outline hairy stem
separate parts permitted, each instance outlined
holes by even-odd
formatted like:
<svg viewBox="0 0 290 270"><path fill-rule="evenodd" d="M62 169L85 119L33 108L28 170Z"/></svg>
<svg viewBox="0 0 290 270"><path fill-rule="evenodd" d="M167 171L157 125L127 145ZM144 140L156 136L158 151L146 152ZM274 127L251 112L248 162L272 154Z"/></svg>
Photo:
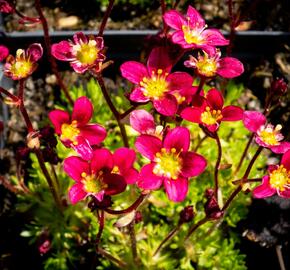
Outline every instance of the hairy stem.
<svg viewBox="0 0 290 270"><path fill-rule="evenodd" d="M214 188L214 195L217 201L218 201L218 187L219 189L218 176L219 168L221 160L222 154L222 149L219 137L217 133L216 134L216 138L215 138L218 148L218 155L215 167L214 176L215 187Z"/></svg>
<svg viewBox="0 0 290 270"><path fill-rule="evenodd" d="M113 7L115 0L110 0L107 8L102 20L99 31L98 36L103 36L104 30L106 26L107 22L113 8Z"/></svg>
<svg viewBox="0 0 290 270"><path fill-rule="evenodd" d="M99 247L98 248L97 252L101 255L105 257L116 264L120 267L124 269L128 269L126 268L127 264L116 258L109 253L103 249Z"/></svg>
<svg viewBox="0 0 290 270"><path fill-rule="evenodd" d="M205 83L205 78L203 77L201 77L200 80L197 92L196 91L196 95L199 95L202 90L203 87Z"/></svg>
<svg viewBox="0 0 290 270"><path fill-rule="evenodd" d="M100 243L100 242L104 227L104 219L105 221L104 215L104 211L102 210L100 210L100 215L98 215L99 223L99 229L97 234L95 243L96 245L97 251Z"/></svg>
<svg viewBox="0 0 290 270"><path fill-rule="evenodd" d="M190 228L185 238L185 240L188 240L189 238L197 229L208 221L210 220L206 217L205 217L199 221Z"/></svg>
<svg viewBox="0 0 290 270"><path fill-rule="evenodd" d="M134 219L128 226L129 235L131 244L132 255L135 262L136 263L138 263L138 260L137 245L135 230L134 225L135 224Z"/></svg>
<svg viewBox="0 0 290 270"><path fill-rule="evenodd" d="M17 103L19 101L18 97L14 95L5 89L1 87L0 88L0 93L4 94L5 95L10 98L13 102Z"/></svg>
<svg viewBox="0 0 290 270"><path fill-rule="evenodd" d="M164 15L166 11L166 5L165 0L160 0L161 9L162 13L162 15Z"/></svg>

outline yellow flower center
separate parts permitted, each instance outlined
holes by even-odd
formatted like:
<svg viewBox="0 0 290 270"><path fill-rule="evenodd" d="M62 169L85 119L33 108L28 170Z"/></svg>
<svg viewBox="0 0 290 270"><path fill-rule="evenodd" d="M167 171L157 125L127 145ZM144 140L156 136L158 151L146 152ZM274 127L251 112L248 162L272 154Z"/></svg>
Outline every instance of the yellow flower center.
<svg viewBox="0 0 290 270"><path fill-rule="evenodd" d="M159 99L163 97L164 95L168 90L168 84L165 78L169 74L167 73L162 74L164 73L162 69L158 69L156 74L153 70L151 78L144 77L142 81L141 80L140 85L142 88L144 96L148 97L149 98Z"/></svg>
<svg viewBox="0 0 290 270"><path fill-rule="evenodd" d="M257 133L258 133L258 135L263 142L269 145L278 145L280 140L284 139L283 138L282 133L281 135L280 131L282 128L282 126L281 125L277 125L275 128L271 125L267 125L266 127L262 127Z"/></svg>
<svg viewBox="0 0 290 270"><path fill-rule="evenodd" d="M270 184L272 187L281 191L283 191L286 189L290 188L290 171L286 171L288 170L282 165L280 165L278 169L274 170L270 175Z"/></svg>
<svg viewBox="0 0 290 270"><path fill-rule="evenodd" d="M82 182L84 186L85 191L88 193L98 193L103 190L107 188L107 184L103 182L103 178L102 177L103 173L101 170L98 175L88 175L84 172L81 174L82 178Z"/></svg>
<svg viewBox="0 0 290 270"><path fill-rule="evenodd" d="M79 62L86 65L93 65L98 57L99 50L96 45L97 45L96 41L94 40L89 40L89 42L80 45L80 44L73 46L73 49L76 53L76 57Z"/></svg>
<svg viewBox="0 0 290 270"><path fill-rule="evenodd" d="M33 65L33 64L29 59L25 59L25 51L21 49L18 49L16 53L16 57L15 61L12 65L10 70L13 75L19 79L27 77L30 73L32 69Z"/></svg>
<svg viewBox="0 0 290 270"><path fill-rule="evenodd" d="M205 29L192 29L188 26L184 25L182 27L183 34L184 32L184 37L185 41L189 44L193 44L202 45L204 42L203 38L201 36L201 32Z"/></svg>
<svg viewBox="0 0 290 270"><path fill-rule="evenodd" d="M179 156L180 153L177 153L175 148L171 148L169 152L164 148L163 149L162 147L161 152L156 153L156 155L155 160L156 164L153 170L154 175L163 176L176 180L178 177L181 170L182 164L182 160Z"/></svg>
<svg viewBox="0 0 290 270"><path fill-rule="evenodd" d="M220 110L211 110L210 107L206 107L206 111L201 114L201 119L202 123L206 124L207 125L213 125L215 124L222 119L223 116L222 115Z"/></svg>
<svg viewBox="0 0 290 270"><path fill-rule="evenodd" d="M77 127L77 121L73 120L71 124L65 124L67 123L62 124L61 129L61 134L60 139L63 140L68 140L73 141L71 142L75 145L79 144L77 142L77 136L79 135L80 131Z"/></svg>
<svg viewBox="0 0 290 270"><path fill-rule="evenodd" d="M120 173L119 167L118 166L114 166L111 172L111 173L118 174Z"/></svg>
<svg viewBox="0 0 290 270"><path fill-rule="evenodd" d="M211 77L215 75L216 73L217 68L217 64L214 58L201 57L203 58L199 58L196 64L196 66L198 70L199 74L203 75L207 77Z"/></svg>

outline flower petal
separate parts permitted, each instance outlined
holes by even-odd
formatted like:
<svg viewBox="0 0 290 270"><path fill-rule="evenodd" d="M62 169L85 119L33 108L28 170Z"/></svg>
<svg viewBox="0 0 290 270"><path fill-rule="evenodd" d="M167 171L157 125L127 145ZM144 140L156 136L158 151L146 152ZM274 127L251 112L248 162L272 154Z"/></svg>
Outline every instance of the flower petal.
<svg viewBox="0 0 290 270"><path fill-rule="evenodd" d="M125 147L121 147L114 152L113 156L114 166L118 166L121 172L126 170L132 167L134 163L136 158L136 154L134 150Z"/></svg>
<svg viewBox="0 0 290 270"><path fill-rule="evenodd" d="M42 44L36 43L31 44L28 48L26 53L29 57L30 61L35 62L37 61L42 57L43 53L43 49L41 45Z"/></svg>
<svg viewBox="0 0 290 270"><path fill-rule="evenodd" d="M181 92L184 90L186 91L187 89L192 87L193 82L193 78L188 73L184 72L175 72L171 74L165 80L169 82L169 87L170 91L177 91Z"/></svg>
<svg viewBox="0 0 290 270"><path fill-rule="evenodd" d="M269 197L275 194L276 193L276 189L272 188L270 185L269 181L270 179L268 175L262 178L262 184L256 187L253 191L253 196L256 198L262 198Z"/></svg>
<svg viewBox="0 0 290 270"><path fill-rule="evenodd" d="M266 123L266 118L262 113L255 111L245 111L243 117L243 122L245 126L249 131L253 132L257 132L257 131L260 127Z"/></svg>
<svg viewBox="0 0 290 270"><path fill-rule="evenodd" d="M90 166L88 162L84 160L79 157L73 156L69 156L71 157L66 158L63 163L63 168L66 173L73 179L78 182L81 181L82 177L81 175L84 171L88 176L90 173Z"/></svg>
<svg viewBox="0 0 290 270"><path fill-rule="evenodd" d="M244 113L243 109L237 106L230 105L223 108L222 113L222 117L223 115L222 121L238 121L243 119L243 113Z"/></svg>
<svg viewBox="0 0 290 270"><path fill-rule="evenodd" d="M184 127L177 127L168 131L164 140L163 146L167 149L171 149L174 148L178 151L176 152L185 151L183 152L188 151L188 150L190 143L190 133L188 129Z"/></svg>
<svg viewBox="0 0 290 270"><path fill-rule="evenodd" d="M211 108L212 108L216 110L221 110L223 106L224 102L223 96L222 96L221 92L216 89L213 89L209 90L206 96L207 101Z"/></svg>
<svg viewBox="0 0 290 270"><path fill-rule="evenodd" d="M215 29L206 29L201 33L201 37L205 40L206 44L212 46L222 46L227 45L229 44L229 40L225 39L225 38L219 30Z"/></svg>
<svg viewBox="0 0 290 270"><path fill-rule="evenodd" d="M61 128L62 124L71 122L70 121L70 117L68 113L62 110L54 110L50 112L48 116L53 125L55 129L55 131L59 136L61 133Z"/></svg>
<svg viewBox="0 0 290 270"><path fill-rule="evenodd" d="M198 175L202 173L205 169L207 165L207 163L206 159L202 156L193 152L184 152L186 153L181 153L180 157L182 158L182 167L181 172L182 176L186 177L193 177Z"/></svg>
<svg viewBox="0 0 290 270"><path fill-rule="evenodd" d="M160 152L160 151L162 147L162 143L160 139L156 137L151 135L143 134L136 139L135 146L138 151L144 156L151 160L154 160L156 152Z"/></svg>
<svg viewBox="0 0 290 270"><path fill-rule="evenodd" d="M77 139L77 143L76 145L72 143L69 145L79 154L82 159L86 160L90 160L92 158L93 154L93 150L90 145L88 141L84 138L82 136L78 136Z"/></svg>
<svg viewBox="0 0 290 270"><path fill-rule="evenodd" d="M202 113L200 109L196 108L195 108L187 107L189 108L185 108L181 113L181 117L186 120L195 123L201 123L201 115Z"/></svg>
<svg viewBox="0 0 290 270"><path fill-rule="evenodd" d="M137 185L139 188L151 190L155 190L160 188L162 184L163 180L163 177L158 176L153 173L153 168L154 170L155 163L150 163L152 164L148 164L142 167L137 181Z"/></svg>
<svg viewBox="0 0 290 270"><path fill-rule="evenodd" d="M282 155L281 163L289 172L290 170L290 150L286 151L288 152L285 152L283 156Z"/></svg>
<svg viewBox="0 0 290 270"><path fill-rule="evenodd" d="M287 152L289 149L290 151L290 143L288 142L281 142L279 145L275 146L268 146L273 152L277 154L281 154Z"/></svg>
<svg viewBox="0 0 290 270"><path fill-rule="evenodd" d="M187 21L183 18L185 17L177 11L175 10L168 10L163 16L163 18L166 24L172 28L176 30L181 30L183 25L187 25Z"/></svg>
<svg viewBox="0 0 290 270"><path fill-rule="evenodd" d="M113 157L111 153L108 149L102 148L103 149L98 149L94 150L93 155L91 162L91 169L92 173L96 174L97 173L101 170L103 170L111 172L111 171L113 167Z"/></svg>
<svg viewBox="0 0 290 270"><path fill-rule="evenodd" d="M81 44L88 43L88 39L83 32L78 32L73 35L73 39L75 44Z"/></svg>
<svg viewBox="0 0 290 270"><path fill-rule="evenodd" d="M139 84L142 80L144 78L149 76L147 70L147 68L141 63L134 61L130 61L123 63L120 68L122 76L131 82L135 84Z"/></svg>
<svg viewBox="0 0 290 270"><path fill-rule="evenodd" d="M80 125L84 125L88 123L92 116L93 112L93 107L91 101L86 97L84 96L79 98L75 101L73 110L72 115L72 120L76 120L79 126Z"/></svg>
<svg viewBox="0 0 290 270"><path fill-rule="evenodd" d="M105 189L105 194L109 195L113 195L121 193L125 190L127 185L125 180L123 176L117 174L113 174L109 173L109 174L104 175L103 181L109 186Z"/></svg>
<svg viewBox="0 0 290 270"><path fill-rule="evenodd" d="M167 179L164 180L164 184L167 195L170 200L176 202L180 202L184 200L187 194L188 190L188 180L185 178L181 178L181 177L175 180Z"/></svg>
<svg viewBox="0 0 290 270"><path fill-rule="evenodd" d="M289 199L290 197L290 189L286 189L286 190L278 192L278 195L284 198Z"/></svg>
<svg viewBox="0 0 290 270"><path fill-rule="evenodd" d="M70 188L68 196L69 196L69 200L70 200L72 204L75 204L87 196L87 194L83 189L83 185L79 183L77 183Z"/></svg>
<svg viewBox="0 0 290 270"><path fill-rule="evenodd" d="M169 56L168 49L165 47L155 47L151 52L148 58L147 64L147 68L150 76L154 70L154 72L157 72L158 69L161 69L165 74L165 72L169 73L172 67L172 61L171 61Z"/></svg>
<svg viewBox="0 0 290 270"><path fill-rule="evenodd" d="M137 181L139 174L139 173L136 169L132 168L131 168L127 169L128 170L122 172L121 175L124 177L127 184L133 184Z"/></svg>
<svg viewBox="0 0 290 270"><path fill-rule="evenodd" d="M80 129L80 135L86 139L89 143L91 145L96 145L102 142L106 137L106 130L101 125L95 124L87 124L89 125L82 126Z"/></svg>
<svg viewBox="0 0 290 270"><path fill-rule="evenodd" d="M240 75L244 72L244 68L243 65L238 59L230 57L227 57L223 58L218 61L218 65L217 74L225 78L232 78L236 77Z"/></svg>
<svg viewBox="0 0 290 270"><path fill-rule="evenodd" d="M74 57L72 54L72 47L68 41L62 41L58 43L52 45L51 50L51 54L57 59L63 61L71 61L75 58Z"/></svg>
<svg viewBox="0 0 290 270"><path fill-rule="evenodd" d="M134 110L130 115L130 124L132 127L134 129L140 133L145 133L154 132L155 128L155 126L154 117L149 113L145 110Z"/></svg>
<svg viewBox="0 0 290 270"><path fill-rule="evenodd" d="M71 62L70 65L74 70L77 73L82 74L86 71L87 71L90 66L91 65L83 64L82 63L75 61L77 62Z"/></svg>
<svg viewBox="0 0 290 270"><path fill-rule="evenodd" d="M173 95L167 94L163 99L159 99L153 100L153 104L156 110L161 114L167 116L174 116L177 111L178 105L176 98Z"/></svg>
<svg viewBox="0 0 290 270"><path fill-rule="evenodd" d="M187 11L187 15L190 19L189 22L190 28L199 29L200 29L204 28L205 24L205 22L204 20L198 11L191 6L189 4Z"/></svg>
<svg viewBox="0 0 290 270"><path fill-rule="evenodd" d="M149 98L144 96L142 89L139 87L136 88L131 92L130 97L129 97L131 101L138 102L148 102L149 100Z"/></svg>
<svg viewBox="0 0 290 270"><path fill-rule="evenodd" d="M174 43L178 44L182 46L182 48L194 48L195 46L195 44L189 44L185 41L184 36L184 35L183 31L176 31L176 32L172 34L171 38L173 43Z"/></svg>

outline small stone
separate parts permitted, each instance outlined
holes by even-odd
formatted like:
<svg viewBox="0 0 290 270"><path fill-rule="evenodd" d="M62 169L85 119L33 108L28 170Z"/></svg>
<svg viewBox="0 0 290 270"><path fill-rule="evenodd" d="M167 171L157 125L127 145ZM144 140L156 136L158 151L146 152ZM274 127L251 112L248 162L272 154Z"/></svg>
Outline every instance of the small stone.
<svg viewBox="0 0 290 270"><path fill-rule="evenodd" d="M48 75L45 80L47 84L55 85L57 81L56 76L53 74L49 75Z"/></svg>
<svg viewBox="0 0 290 270"><path fill-rule="evenodd" d="M65 18L60 18L57 23L59 28L71 28L77 26L79 22L79 18L76 16L69 16Z"/></svg>

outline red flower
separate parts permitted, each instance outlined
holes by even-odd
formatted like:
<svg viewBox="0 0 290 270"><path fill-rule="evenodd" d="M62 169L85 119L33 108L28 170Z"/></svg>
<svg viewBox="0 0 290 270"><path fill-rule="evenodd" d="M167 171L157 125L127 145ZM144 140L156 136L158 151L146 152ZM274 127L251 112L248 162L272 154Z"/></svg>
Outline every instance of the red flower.
<svg viewBox="0 0 290 270"><path fill-rule="evenodd" d="M151 163L146 165L141 169L137 183L138 186L143 189L154 190L159 189L163 183L169 199L176 202L184 200L187 194L188 188L188 178L199 175L204 171L207 162L202 156L190 151L188 151L190 142L190 134L188 129L183 127L177 127L168 131L163 140L151 135L142 135L137 138L135 145L137 149L140 153L151 161Z"/></svg>
<svg viewBox="0 0 290 270"><path fill-rule="evenodd" d="M73 37L73 41L62 41L56 44L52 44L51 54L57 59L63 61L69 61L71 65L75 72L79 73L83 73L89 69L96 69L97 72L100 68L101 63L105 60L105 55L103 54L104 42L102 37L86 36L81 32L77 32Z"/></svg>
<svg viewBox="0 0 290 270"><path fill-rule="evenodd" d="M184 72L175 72L169 75L172 65L169 56L165 48L159 47L153 49L150 54L146 66L141 63L133 61L128 61L121 65L121 70L122 76L138 86L133 91L130 95L130 100L137 102L145 102L152 101L154 107L159 113L168 116L172 116L177 112L178 104L188 99L196 92L196 88L192 87L193 80L191 76Z"/></svg>
<svg viewBox="0 0 290 270"><path fill-rule="evenodd" d="M0 0L0 12L7 13L13 13L15 10L13 6L14 5L11 5L8 1L2 0Z"/></svg>
<svg viewBox="0 0 290 270"><path fill-rule="evenodd" d="M61 110L55 110L50 112L49 115L50 120L54 126L56 134L60 135L60 139L65 146L74 148L77 152L83 159L88 160L92 158L93 151L91 146L96 145L103 141L106 136L106 130L101 126L97 124L88 124L88 123L92 116L93 110L92 104L88 98L84 97L79 97L75 102L71 118L68 112Z"/></svg>
<svg viewBox="0 0 290 270"><path fill-rule="evenodd" d="M6 46L0 45L0 61L3 61L9 54L9 50Z"/></svg>
<svg viewBox="0 0 290 270"><path fill-rule="evenodd" d="M288 150L283 156L280 165L275 165L269 166L268 171L269 171L269 175L264 176L262 180L262 184L257 187L253 190L253 193L254 197L259 198L263 198L271 196L277 193L280 196L286 198L290 198L290 151Z"/></svg>
<svg viewBox="0 0 290 270"><path fill-rule="evenodd" d="M290 142L280 142L285 138L280 131L283 127L280 125L274 126L266 123L266 117L262 113L254 111L245 111L244 113L243 120L245 127L250 131L255 133L255 140L258 145L271 149L275 153L284 153L290 149Z"/></svg>
<svg viewBox="0 0 290 270"><path fill-rule="evenodd" d="M69 198L72 204L74 204L81 200L90 195L94 196L98 201L102 201L105 195L113 195L118 194L122 192L126 189L126 182L124 177L114 171L114 158L110 151L106 149L98 149L94 150L92 158L90 162L84 160L79 157L73 156L69 157L64 160L64 170L76 183L70 188L69 193Z"/></svg>
<svg viewBox="0 0 290 270"><path fill-rule="evenodd" d="M201 101L201 105L197 107L189 107L185 109L181 112L181 117L184 119L194 123L198 123L206 127L209 131L214 132L218 129L219 126L222 121L237 121L242 120L243 116L243 111L240 107L231 105L229 106L223 107L224 103L223 97L219 91L215 89L212 89L207 92L206 98L200 97Z"/></svg>
<svg viewBox="0 0 290 270"><path fill-rule="evenodd" d="M187 12L186 16L184 16L175 10L170 10L164 14L163 18L166 24L175 30L172 36L172 41L177 44L181 45L182 47L186 49L188 48L201 49L208 53L212 53L215 49L214 45L215 46L221 46L228 45L229 41L225 39L220 31L216 29L206 29L207 25L206 25L204 20L201 16L193 7L189 6Z"/></svg>
<svg viewBox="0 0 290 270"><path fill-rule="evenodd" d="M22 49L18 49L16 52L16 57L9 55L6 60L6 62L4 66L4 74L14 80L18 80L23 79L29 76L34 72L37 67L38 66L36 62L41 58L43 54L43 50L41 44L35 43L30 45L26 51Z"/></svg>

